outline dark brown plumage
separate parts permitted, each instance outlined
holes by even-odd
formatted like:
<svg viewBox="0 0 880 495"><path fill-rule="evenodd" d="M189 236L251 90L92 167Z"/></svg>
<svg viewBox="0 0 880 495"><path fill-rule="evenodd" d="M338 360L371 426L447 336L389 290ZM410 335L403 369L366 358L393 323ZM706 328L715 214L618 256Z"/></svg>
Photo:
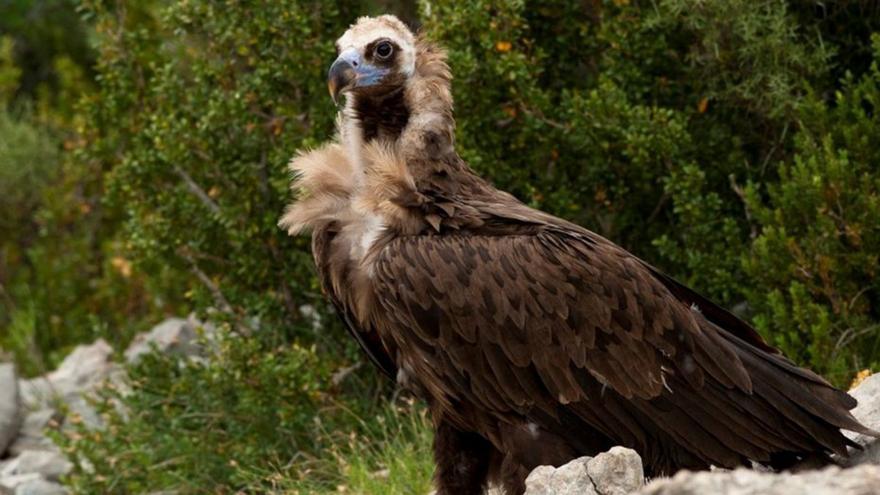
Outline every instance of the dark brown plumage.
<svg viewBox="0 0 880 495"><path fill-rule="evenodd" d="M808 455L846 454L851 443L839 429L871 433L850 415L856 401L808 370L796 366L763 341L746 323L605 239L581 227L530 208L476 176L454 151L450 76L443 52L415 37L394 17L360 19L338 43L348 66L331 70L333 92L345 91L349 97L340 124L340 141L294 159L300 197L281 222L293 233L312 228L314 255L324 288L353 335L378 367L428 401L436 427L437 484L440 494L479 494L490 480L503 485L509 493L522 493L525 475L539 464L559 464L621 444L640 452L649 475L669 474L680 468L732 467L753 461L781 469ZM367 78L375 68L359 68L379 39L390 38L399 52L389 75L363 89L356 78Z"/></svg>

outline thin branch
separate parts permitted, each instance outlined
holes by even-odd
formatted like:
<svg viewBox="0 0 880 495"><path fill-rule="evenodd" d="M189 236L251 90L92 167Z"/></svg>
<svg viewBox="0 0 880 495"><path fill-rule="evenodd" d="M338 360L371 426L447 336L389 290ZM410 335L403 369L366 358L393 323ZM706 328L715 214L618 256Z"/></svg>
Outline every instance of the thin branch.
<svg viewBox="0 0 880 495"><path fill-rule="evenodd" d="M212 213L220 215L221 209L217 204L194 180L188 173L179 166L175 164L174 169L175 173L185 182L188 188L195 196L199 198L204 205L210 209Z"/></svg>
<svg viewBox="0 0 880 495"><path fill-rule="evenodd" d="M197 265L193 263L191 269L196 276L210 291L216 302L222 311L229 313L234 313L233 309L219 288Z"/></svg>
<svg viewBox="0 0 880 495"><path fill-rule="evenodd" d="M562 130L567 131L571 130L571 126L548 118L539 110L529 108L524 104L520 104L519 106L523 113L544 123L552 127Z"/></svg>
<svg viewBox="0 0 880 495"><path fill-rule="evenodd" d="M858 329L852 327L845 330L838 339L835 345L834 352L835 355L841 350L848 346L857 339L864 335L874 331L880 327L880 325L869 325L869 326Z"/></svg>
<svg viewBox="0 0 880 495"><path fill-rule="evenodd" d="M657 217L661 212L666 203L670 199L670 195L665 191L664 191L653 210L647 219L646 224L651 224Z"/></svg>
<svg viewBox="0 0 880 495"><path fill-rule="evenodd" d="M855 304L858 299L872 288L870 286L866 286L857 292L851 299L847 305L847 311L851 311Z"/></svg>
<svg viewBox="0 0 880 495"><path fill-rule="evenodd" d="M789 123L786 123L783 128L781 135L778 141L774 143L770 150L768 152L763 161L761 168L760 177L764 177L766 171L766 167L768 166L770 161L779 147L783 145L788 132L789 127Z"/></svg>
<svg viewBox="0 0 880 495"><path fill-rule="evenodd" d="M755 240L758 236L758 233L754 223L753 218L746 199L746 194L743 188L736 182L736 178L734 174L730 174L729 179L730 185L733 190L742 201L745 215L750 228L750 238Z"/></svg>
<svg viewBox="0 0 880 495"><path fill-rule="evenodd" d="M199 280L211 293L215 303L221 311L233 317L236 321L240 333L245 336L249 336L253 334L253 329L248 325L244 321L235 311L222 292L218 285L200 268L195 260L187 253L178 251L179 255L189 262L191 270Z"/></svg>

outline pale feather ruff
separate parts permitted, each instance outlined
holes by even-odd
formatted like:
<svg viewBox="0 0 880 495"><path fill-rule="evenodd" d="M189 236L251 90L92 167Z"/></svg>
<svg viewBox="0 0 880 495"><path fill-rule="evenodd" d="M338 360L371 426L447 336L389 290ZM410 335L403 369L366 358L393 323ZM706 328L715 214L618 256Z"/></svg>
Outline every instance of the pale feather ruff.
<svg viewBox="0 0 880 495"><path fill-rule="evenodd" d="M360 159L363 169L347 158L348 147L334 141L311 151L301 153L292 159L289 167L294 175L291 187L297 199L288 206L279 223L291 236L335 222L349 240L352 258L361 259L367 254L375 241L386 228L393 227L402 231L411 231L418 227L418 220L395 200L406 195L416 195L415 184L403 161L391 146L371 142L361 148Z"/></svg>
<svg viewBox="0 0 880 495"><path fill-rule="evenodd" d="M285 210L284 214L279 222L279 226L287 231L289 235L296 235L340 218L349 210L353 188L354 172L342 146L335 142L331 142L316 149L296 155L289 164L289 169L293 174L291 188L297 198Z"/></svg>

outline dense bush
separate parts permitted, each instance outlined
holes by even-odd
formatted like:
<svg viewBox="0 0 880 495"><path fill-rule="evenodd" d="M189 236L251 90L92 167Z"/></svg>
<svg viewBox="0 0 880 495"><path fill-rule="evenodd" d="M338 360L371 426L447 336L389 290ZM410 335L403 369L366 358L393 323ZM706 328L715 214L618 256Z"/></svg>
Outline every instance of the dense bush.
<svg viewBox="0 0 880 495"><path fill-rule="evenodd" d="M137 493L165 489L186 493L261 493L274 490L336 493L338 486L347 486L354 493L392 493L381 489L382 480L389 479L405 493L427 493L432 466L429 459L430 441L425 415L410 402L340 401L339 395L356 395L354 391L372 387L354 375L341 382L331 379L332 363L318 358L313 349L292 345L269 346L253 338L244 338L224 330L204 341L208 352L204 358L180 361L178 357L151 353L129 370L130 387L110 385L103 389L96 404L105 426L96 431L78 420L57 437L64 450L76 454L77 468L67 481L76 493ZM375 473L385 470L378 480Z"/></svg>
<svg viewBox="0 0 880 495"><path fill-rule="evenodd" d="M839 381L855 369L877 367L880 362L880 212L880 153L876 145L880 137L880 35L873 38L875 61L862 77L847 76L829 105L815 98L801 110L803 124L796 136L793 157L778 167L779 181L750 185L746 205L760 229L744 262L749 281L743 288L755 311L754 321L762 332L779 344L795 359L818 366Z"/></svg>
<svg viewBox="0 0 880 495"><path fill-rule="evenodd" d="M35 194L43 190L56 174L58 157L55 140L43 130L5 110L0 109L0 212L17 212L17 215L0 215L0 238L6 241L0 243L0 325L6 328L6 332L0 334L0 345L15 353L16 359L26 365L34 360L27 357L39 353L40 346L34 339L35 310L26 298L18 298L18 288L9 283L16 274L14 267L30 262L26 252L35 243L37 226L33 217L40 205L40 197Z"/></svg>
<svg viewBox="0 0 880 495"><path fill-rule="evenodd" d="M59 179L39 207L40 240L27 250L35 268L29 288L39 289L13 327L34 329L39 347L55 350L95 335L112 335L120 345L138 324L165 311L195 309L229 326L243 345L218 359L226 366L151 361L137 370L135 392L124 399L134 419L70 444L95 464L97 477L75 476L81 490L194 488L209 472L216 492L269 486L309 492L347 483L386 461L332 473L297 462L302 457L326 462L368 451L342 447L313 428L308 418L324 414L329 401L351 409L362 422L339 419L339 432L377 432L374 399L388 395L366 366L357 371L358 388L333 389L326 375L362 359L327 312L314 280L307 240L289 238L274 225L288 196L286 161L295 152L331 137L334 108L326 94L324 74L333 56L333 41L358 14L390 8L419 19L426 34L448 48L454 75L459 152L481 173L530 204L582 224L610 238L749 319L786 354L843 385L860 368L880 368L880 222L880 116L880 42L869 41L880 22L873 2L788 2L780 0L678 0L424 1L415 16L413 2L301 2L290 0L259 4L238 1L118 2L86 0L82 6L96 38L96 90L87 92L78 112L66 119L44 119L72 128ZM390 422L416 425L401 430L405 441L426 442L416 416L396 415ZM288 396L274 375L314 391L322 397ZM410 484L424 481L423 463L416 459L401 470ZM195 459L172 467L167 477L154 469L164 459ZM266 411L289 411L295 403L304 416L290 422ZM320 332L311 324L312 307L324 316ZM235 438L231 459L215 449ZM279 446L276 430L297 442ZM251 385L275 395L236 390ZM299 484L311 473L320 487ZM168 407L148 412L154 401Z"/></svg>
<svg viewBox="0 0 880 495"><path fill-rule="evenodd" d="M95 135L112 133L112 125L103 125L94 119L96 102L101 98L94 93L92 26L81 17L77 2L66 0L27 0L6 3L0 7L0 108L3 130L0 185L4 215L0 240L0 346L14 354L22 372L29 376L50 369L76 344L102 337L123 347L132 334L161 312L179 310L183 298L173 298L159 270L148 277L131 269L124 240L117 235L120 214L103 203L105 174L104 163L93 158ZM142 19L149 19L151 6L128 8Z"/></svg>
<svg viewBox="0 0 880 495"><path fill-rule="evenodd" d="M130 370L132 385L138 392L129 397L124 396L125 390L108 388L100 411L107 424L107 431L92 432L84 427L70 432L63 443L83 460L88 461L99 475L74 476L72 485L78 493L135 493L166 488L176 488L186 492L223 492L225 487L246 485L240 473L247 466L284 466L296 455L305 456L319 449L317 430L323 426L317 419L327 376L326 369L309 350L296 347L268 349L254 339L242 339L227 335L210 344L217 348L208 361L178 362L176 358L153 353ZM121 397L127 408L120 411L113 406Z"/></svg>

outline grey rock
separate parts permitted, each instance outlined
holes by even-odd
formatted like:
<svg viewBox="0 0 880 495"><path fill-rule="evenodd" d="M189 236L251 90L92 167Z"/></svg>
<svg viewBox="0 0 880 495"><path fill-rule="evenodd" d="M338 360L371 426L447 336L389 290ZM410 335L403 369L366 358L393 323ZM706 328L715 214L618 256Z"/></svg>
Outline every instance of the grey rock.
<svg viewBox="0 0 880 495"><path fill-rule="evenodd" d="M77 425L82 424L91 430L99 429L103 427L103 421L95 410L84 396L70 397L67 404L69 412L65 420L64 425L66 429L73 425Z"/></svg>
<svg viewBox="0 0 880 495"><path fill-rule="evenodd" d="M0 363L0 457L4 453L9 446L18 435L22 419L22 410L18 384L17 374L14 365L9 363Z"/></svg>
<svg viewBox="0 0 880 495"><path fill-rule="evenodd" d="M504 495L504 494L499 487L493 486L490 485L487 489L485 495ZM437 495L437 490L433 490L428 493L428 495ZM172 495L176 495L173 492ZM149 494L152 495L156 495L154 494Z"/></svg>
<svg viewBox="0 0 880 495"><path fill-rule="evenodd" d="M602 495L625 495L636 491L644 485L644 476L641 457L632 449L616 446L605 452L599 454L587 462L587 471L595 486L598 493Z"/></svg>
<svg viewBox="0 0 880 495"><path fill-rule="evenodd" d="M0 480L6 478L15 474L15 470L18 464L16 458L12 458L8 460L0 463Z"/></svg>
<svg viewBox="0 0 880 495"><path fill-rule="evenodd" d="M25 451L32 450L38 450L57 451L57 448L52 441L47 438L44 433L47 428L60 424L63 418L56 410L49 408L45 408L30 413L26 416L23 423L18 437L9 448L9 454L16 457Z"/></svg>
<svg viewBox="0 0 880 495"><path fill-rule="evenodd" d="M643 467L640 456L633 450L622 447L614 447L608 451L601 453L594 457L581 457L557 468L549 466L541 466L532 471L526 481L526 495L624 495L637 491L644 483Z"/></svg>
<svg viewBox="0 0 880 495"><path fill-rule="evenodd" d="M868 495L880 493L880 466L862 465L848 469L843 469L833 466L820 470L797 473L768 473L741 468L728 472L699 472L681 471L671 478L654 480L637 493L641 495L701 495L705 494L724 495Z"/></svg>
<svg viewBox="0 0 880 495"><path fill-rule="evenodd" d="M19 381L23 400L27 407L31 409L38 409L47 407L52 404L54 400L67 400L73 397L77 397L93 390L105 381L118 366L111 362L112 348L102 338L92 344L79 346L64 359L57 369L42 377L30 380Z"/></svg>
<svg viewBox="0 0 880 495"><path fill-rule="evenodd" d="M530 473L526 480L526 495L598 495L588 473L588 463L591 457L581 457L557 468L550 466L539 466Z"/></svg>
<svg viewBox="0 0 880 495"><path fill-rule="evenodd" d="M35 377L37 378L19 380L18 385L23 407L30 410L47 407L50 403L57 395L53 390L51 383L44 377Z"/></svg>
<svg viewBox="0 0 880 495"><path fill-rule="evenodd" d="M14 459L4 461L0 461L0 479L2 479L5 475L4 473L10 472L11 471L10 466L14 463Z"/></svg>
<svg viewBox="0 0 880 495"><path fill-rule="evenodd" d="M57 452L41 451L26 451L5 466L0 476L6 477L17 475L38 474L47 479L57 481L60 477L69 473L73 467L72 463L65 457L61 454Z"/></svg>
<svg viewBox="0 0 880 495"><path fill-rule="evenodd" d="M869 445L865 446L863 450L855 453L851 455L844 465L848 467L864 464L880 465L880 441L876 440Z"/></svg>
<svg viewBox="0 0 880 495"><path fill-rule="evenodd" d="M154 346L160 352L188 357L197 356L202 352L199 339L202 334L209 340L215 332L213 326L201 322L191 315L188 319L176 318L168 318L146 333L138 334L125 352L125 359L130 363L137 363L145 353L149 353Z"/></svg>
<svg viewBox="0 0 880 495"><path fill-rule="evenodd" d="M72 393L81 393L90 391L103 382L115 367L111 361L113 351L110 345L102 338L90 345L78 347L64 359L59 367L48 375L49 380L57 390L66 396Z"/></svg>
<svg viewBox="0 0 880 495"><path fill-rule="evenodd" d="M16 440L8 449L8 454L14 457L18 456L27 451L45 451L60 452L59 448L48 437L41 437L19 436Z"/></svg>
<svg viewBox="0 0 880 495"><path fill-rule="evenodd" d="M161 352L175 352L187 355L195 352L194 345L197 336L195 330L186 319L178 318L169 318L152 328L149 332L140 334L136 336L124 354L126 359L130 363L137 363L143 355L149 353L155 347Z"/></svg>
<svg viewBox="0 0 880 495"><path fill-rule="evenodd" d="M860 385L849 391L850 395L858 400L858 405L851 412L862 424L880 432L880 373L875 373L864 380ZM880 464L880 440L865 434L850 432L844 432L849 437L865 449L861 451L852 449L850 458L843 461L844 466L853 466L866 463L875 464Z"/></svg>
<svg viewBox="0 0 880 495"><path fill-rule="evenodd" d="M21 484L14 490L14 495L68 495L69 491L60 484L42 479L35 479Z"/></svg>
<svg viewBox="0 0 880 495"><path fill-rule="evenodd" d="M43 437L46 429L54 423L59 423L63 419L59 412L51 408L44 408L28 413L25 418L21 428L20 435L24 436L39 437Z"/></svg>
<svg viewBox="0 0 880 495"><path fill-rule="evenodd" d="M0 475L0 485L14 494L18 487L25 483L43 479L38 473L27 473L29 474L13 475Z"/></svg>

